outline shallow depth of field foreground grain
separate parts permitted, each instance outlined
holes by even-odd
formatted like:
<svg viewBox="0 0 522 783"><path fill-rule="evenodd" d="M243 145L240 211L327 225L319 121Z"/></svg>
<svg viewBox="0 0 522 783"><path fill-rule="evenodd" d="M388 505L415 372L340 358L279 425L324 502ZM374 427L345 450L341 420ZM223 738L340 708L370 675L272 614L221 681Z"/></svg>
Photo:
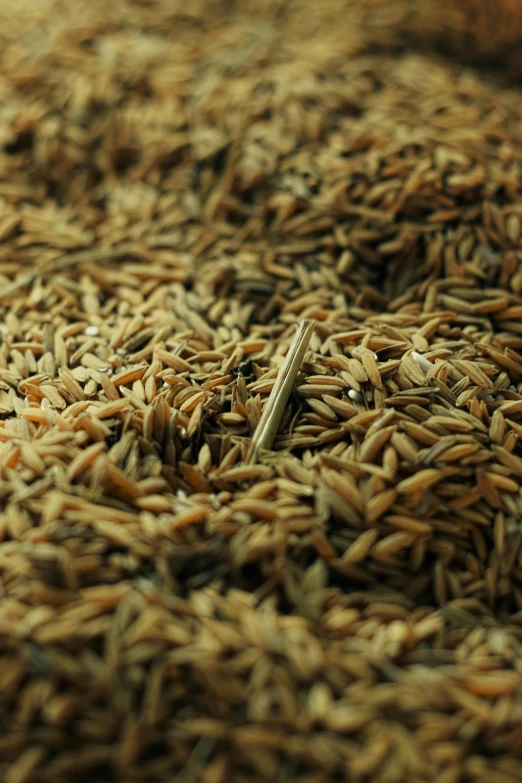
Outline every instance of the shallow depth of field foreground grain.
<svg viewBox="0 0 522 783"><path fill-rule="evenodd" d="M0 0L0 781L8 783L513 783L522 780L522 185L522 93L516 85L522 16L520 0L484 1L468 26L466 0L448 1L452 16L414 18L410 2L387 2L381 13L371 0ZM316 326L272 449L250 455L251 439L300 322L313 318ZM491 60L506 36L504 74L435 53L445 35L454 52Z"/></svg>

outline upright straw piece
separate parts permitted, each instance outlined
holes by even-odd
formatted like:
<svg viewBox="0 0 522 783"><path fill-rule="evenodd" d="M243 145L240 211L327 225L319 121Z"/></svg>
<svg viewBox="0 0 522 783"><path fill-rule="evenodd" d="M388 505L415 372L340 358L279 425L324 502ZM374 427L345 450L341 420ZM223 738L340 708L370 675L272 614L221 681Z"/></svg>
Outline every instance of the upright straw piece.
<svg viewBox="0 0 522 783"><path fill-rule="evenodd" d="M270 449L277 434L284 411L308 347L314 327L314 320L305 318L299 325L283 365L278 374L273 389L265 406L259 422L253 436L247 458L247 463L253 463L257 461L261 451Z"/></svg>

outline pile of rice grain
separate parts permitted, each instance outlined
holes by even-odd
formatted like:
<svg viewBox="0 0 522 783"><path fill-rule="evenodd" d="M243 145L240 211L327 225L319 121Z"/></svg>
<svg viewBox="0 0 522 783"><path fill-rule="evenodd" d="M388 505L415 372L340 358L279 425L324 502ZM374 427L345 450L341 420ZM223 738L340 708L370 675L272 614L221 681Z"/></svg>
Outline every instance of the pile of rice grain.
<svg viewBox="0 0 522 783"><path fill-rule="evenodd" d="M0 0L0 780L9 783L511 783L522 781L522 184L522 104L519 90L410 48L389 55L379 36L379 6L354 0L190 0ZM317 323L273 451L248 465L249 444L299 322L308 317Z"/></svg>

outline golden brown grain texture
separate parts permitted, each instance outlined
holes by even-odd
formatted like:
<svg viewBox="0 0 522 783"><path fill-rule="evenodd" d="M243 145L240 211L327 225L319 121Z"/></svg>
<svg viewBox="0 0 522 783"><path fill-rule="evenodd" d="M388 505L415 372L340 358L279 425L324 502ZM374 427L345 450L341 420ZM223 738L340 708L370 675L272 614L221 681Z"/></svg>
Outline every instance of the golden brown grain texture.
<svg viewBox="0 0 522 783"><path fill-rule="evenodd" d="M522 39L522 0L418 2L394 0L0 0L0 782L34 783L521 783L522 763L522 101L517 79ZM288 383L292 391L261 451L256 448L301 322L315 323Z"/></svg>

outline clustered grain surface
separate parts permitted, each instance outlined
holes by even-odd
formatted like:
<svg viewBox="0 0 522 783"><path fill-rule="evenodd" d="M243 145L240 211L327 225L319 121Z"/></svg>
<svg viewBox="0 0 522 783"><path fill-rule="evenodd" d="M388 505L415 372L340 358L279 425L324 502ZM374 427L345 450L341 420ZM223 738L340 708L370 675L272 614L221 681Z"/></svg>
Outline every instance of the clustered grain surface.
<svg viewBox="0 0 522 783"><path fill-rule="evenodd" d="M522 781L522 185L522 101L517 87L503 87L484 74L403 46L401 14L415 4L358 2L127 0L1 0L0 19L0 780L10 783L511 783ZM317 324L272 452L248 465L250 441L299 322L309 317ZM512 47L518 2L487 3L472 32L478 47L497 9Z"/></svg>

